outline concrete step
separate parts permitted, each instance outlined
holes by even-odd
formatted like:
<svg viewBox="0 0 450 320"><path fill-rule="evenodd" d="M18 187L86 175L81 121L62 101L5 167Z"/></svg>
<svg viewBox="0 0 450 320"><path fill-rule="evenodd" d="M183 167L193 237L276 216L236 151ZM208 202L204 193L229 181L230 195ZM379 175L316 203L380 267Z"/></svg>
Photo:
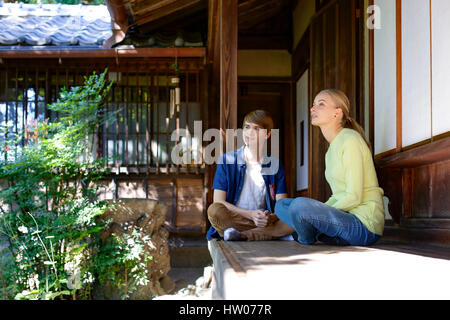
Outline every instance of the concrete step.
<svg viewBox="0 0 450 320"><path fill-rule="evenodd" d="M213 290L212 295L213 299L291 300L304 299L404 299L450 299L450 272L450 260L445 257L439 258L414 253L403 245L403 249L399 250L394 245L384 244L384 248L348 247L334 247L323 245L304 246L296 242L269 241L265 242L229 242L212 240L208 244L214 266Z"/></svg>
<svg viewBox="0 0 450 320"><path fill-rule="evenodd" d="M204 237L169 237L169 252L171 260L171 268L202 268L212 264L211 256L208 250L207 241Z"/></svg>

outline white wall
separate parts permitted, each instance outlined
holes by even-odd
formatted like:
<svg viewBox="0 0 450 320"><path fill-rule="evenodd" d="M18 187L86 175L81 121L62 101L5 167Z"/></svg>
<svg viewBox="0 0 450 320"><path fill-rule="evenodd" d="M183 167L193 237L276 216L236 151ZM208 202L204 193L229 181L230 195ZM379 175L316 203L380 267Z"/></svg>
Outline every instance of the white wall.
<svg viewBox="0 0 450 320"><path fill-rule="evenodd" d="M380 7L381 29L374 29L374 93L374 124L375 128L374 147L375 154L379 154L396 148L396 120L397 98L396 89L397 85L396 76L396 4L394 0L375 0L374 4Z"/></svg>
<svg viewBox="0 0 450 320"><path fill-rule="evenodd" d="M432 0L431 4L432 26L432 95L433 99L432 104L432 112L433 134L435 136L450 131L450 0Z"/></svg>
<svg viewBox="0 0 450 320"><path fill-rule="evenodd" d="M297 175L297 191L308 189L308 143L309 113L309 107L308 98L309 92L308 88L309 80L309 71L307 70L298 81L296 87L296 103L297 117L296 122L297 148L297 159L296 163ZM303 166L300 166L301 162L301 157L300 129L300 125L303 120L304 122L304 144L303 142L304 150L304 159Z"/></svg>
<svg viewBox="0 0 450 320"><path fill-rule="evenodd" d="M430 56L431 52L430 39L430 0L402 0L402 130L403 148L425 140L431 138L431 67Z"/></svg>

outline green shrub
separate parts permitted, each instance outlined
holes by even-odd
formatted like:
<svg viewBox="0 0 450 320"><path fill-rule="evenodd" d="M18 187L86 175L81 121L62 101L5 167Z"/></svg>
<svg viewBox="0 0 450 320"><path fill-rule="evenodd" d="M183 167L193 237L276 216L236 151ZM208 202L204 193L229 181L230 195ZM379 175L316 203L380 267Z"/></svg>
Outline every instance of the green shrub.
<svg viewBox="0 0 450 320"><path fill-rule="evenodd" d="M0 190L0 204L4 204L0 216L0 232L8 244L1 256L0 265L2 277L3 297L19 299L90 299L94 282L109 278L118 282L117 286L123 286L116 271L127 266L127 261L137 262L136 257L126 260L131 251L137 251L133 246L123 246L117 251L117 244L124 240L115 238L109 239L103 247L98 237L109 224L98 219L107 209L114 209L104 201L96 200L98 181L108 172L104 159L97 159L92 155L94 130L97 126L102 125L107 118L102 106L112 85L105 80L106 72L100 75L94 74L85 79L84 85L67 90L63 88L57 102L48 108L59 113L58 121L51 123L46 122L30 124L16 141L7 141L1 148L3 154L0 160L0 181L7 185ZM145 282L146 269L138 267L136 279ZM135 285L125 285L124 298ZM144 259L149 257L141 249L137 257ZM18 146L17 141L26 141L26 146ZM114 118L115 114L109 113L108 117Z"/></svg>

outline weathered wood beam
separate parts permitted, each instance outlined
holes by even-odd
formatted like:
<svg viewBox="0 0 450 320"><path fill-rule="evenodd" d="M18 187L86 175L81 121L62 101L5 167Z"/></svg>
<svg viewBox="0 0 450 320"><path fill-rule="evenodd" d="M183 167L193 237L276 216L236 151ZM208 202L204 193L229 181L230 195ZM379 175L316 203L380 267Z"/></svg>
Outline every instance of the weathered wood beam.
<svg viewBox="0 0 450 320"><path fill-rule="evenodd" d="M219 30L220 36L220 125L222 129L237 129L237 55L238 33L238 0L219 0L219 16L220 26Z"/></svg>
<svg viewBox="0 0 450 320"><path fill-rule="evenodd" d="M83 49L55 49L47 48L45 49L6 50L0 50L0 58L12 58L16 59L25 58L30 58L34 59L41 58L115 58L119 59L124 58L144 58L148 57L157 58L169 58L173 57L184 58L201 58L205 56L205 48L148 48L126 49L95 49L91 50Z"/></svg>
<svg viewBox="0 0 450 320"><path fill-rule="evenodd" d="M217 0L209 0L208 13L208 38L207 42L208 58L209 63L213 63L218 52L217 52L216 48L218 45L220 39L219 32L219 4Z"/></svg>
<svg viewBox="0 0 450 320"><path fill-rule="evenodd" d="M239 25L244 26L249 24L251 25L255 25L276 14L280 11L282 7L282 3L278 0L276 1L270 1L259 3L253 3L249 6L239 5Z"/></svg>
<svg viewBox="0 0 450 320"><path fill-rule="evenodd" d="M208 107L211 112L209 112L209 119L208 124L210 128L220 128L220 116L218 116L220 109L220 90L219 92L220 84L220 40L219 27L220 23L219 18L219 1L215 0L209 0L208 17L208 29L207 52L207 59L209 67L209 79L208 102Z"/></svg>
<svg viewBox="0 0 450 320"><path fill-rule="evenodd" d="M128 13L124 3L122 0L106 0L105 2L111 17L111 21L112 35L111 37L105 40L103 44L104 48L112 48L113 45L122 41L125 37L129 27L128 20Z"/></svg>
<svg viewBox="0 0 450 320"><path fill-rule="evenodd" d="M122 31L126 33L127 30L129 26L128 23L128 14L125 2L122 0L105 0L105 3L110 14L112 22L118 25Z"/></svg>
<svg viewBox="0 0 450 320"><path fill-rule="evenodd" d="M376 163L379 168L410 168L422 166L442 161L446 161L450 159L450 136L437 141L409 150L398 153L381 159L377 159Z"/></svg>
<svg viewBox="0 0 450 320"><path fill-rule="evenodd" d="M260 24L281 13L283 9L290 6L290 2L286 0L252 0L239 4L238 12L239 26L240 30L248 29L252 29L256 25Z"/></svg>
<svg viewBox="0 0 450 320"><path fill-rule="evenodd" d="M133 10L133 17L136 24L140 25L161 19L166 17L175 13L190 12L198 10L204 8L204 0L171 0L169 1L162 1L153 6L149 6L142 9L137 10Z"/></svg>

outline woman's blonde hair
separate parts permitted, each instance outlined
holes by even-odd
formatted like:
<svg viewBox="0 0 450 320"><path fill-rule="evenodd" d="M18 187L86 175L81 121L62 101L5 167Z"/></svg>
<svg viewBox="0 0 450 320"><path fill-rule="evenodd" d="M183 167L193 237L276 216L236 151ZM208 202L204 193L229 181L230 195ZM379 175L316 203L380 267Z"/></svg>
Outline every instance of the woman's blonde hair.
<svg viewBox="0 0 450 320"><path fill-rule="evenodd" d="M372 147L369 141L367 140L364 129L350 116L350 103L349 99L346 94L342 91L337 89L326 89L318 93L326 93L331 97L335 104L337 108L341 109L343 113L342 122L342 127L352 129L358 132L364 140L372 152Z"/></svg>

